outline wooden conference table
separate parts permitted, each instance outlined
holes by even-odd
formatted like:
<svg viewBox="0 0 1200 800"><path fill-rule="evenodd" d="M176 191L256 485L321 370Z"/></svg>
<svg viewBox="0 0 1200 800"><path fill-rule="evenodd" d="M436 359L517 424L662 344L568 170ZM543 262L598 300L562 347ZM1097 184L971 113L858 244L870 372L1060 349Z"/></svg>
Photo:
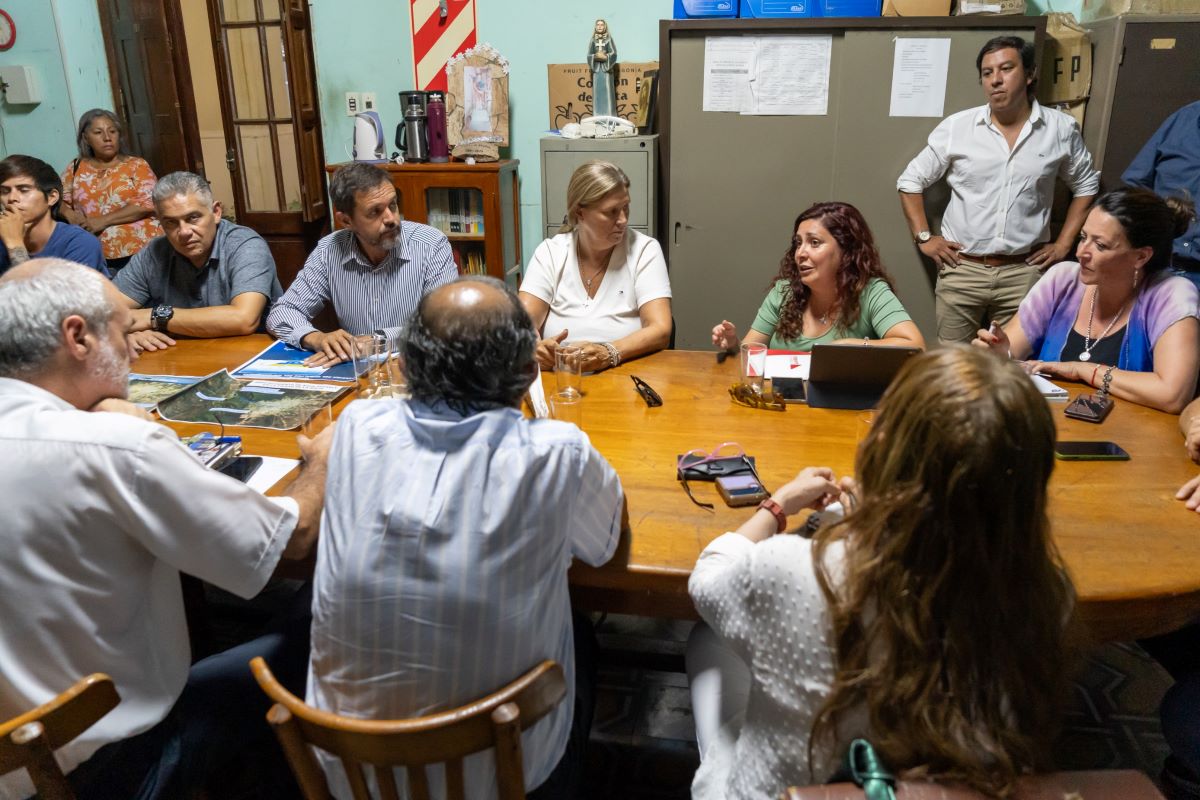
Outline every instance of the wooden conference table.
<svg viewBox="0 0 1200 800"><path fill-rule="evenodd" d="M627 495L629 527L613 560L598 569L576 564L569 573L573 600L581 608L659 617L695 618L686 590L689 573L703 547L720 533L736 528L751 511L726 508L709 483L693 484L695 496L715 503L713 513L692 504L675 478L675 455L696 448L710 449L723 442L738 442L757 459L759 472L769 489L778 487L806 465L829 466L839 475L852 473L859 414L794 405L782 413L746 408L731 403L725 389L737 379L737 358L718 364L711 352L666 351L584 379L583 428L620 475ZM1170 631L1200 617L1200 517L1173 498L1178 487L1198 471L1186 457L1175 417L1121 401L1101 427L1065 418L1058 402L1052 406L1061 439L1116 441L1132 455L1129 462L1057 462L1052 480L1050 509L1054 537L1075 582L1083 617L1098 640L1126 640ZM140 373L199 375L242 363L270 342L264 335L214 340L185 340L169 350L143 355L133 368ZM296 457L295 433L239 428L247 453ZM643 378L664 398L663 407L648 408L636 392L630 374ZM205 426L171 424L180 432L195 432Z"/></svg>

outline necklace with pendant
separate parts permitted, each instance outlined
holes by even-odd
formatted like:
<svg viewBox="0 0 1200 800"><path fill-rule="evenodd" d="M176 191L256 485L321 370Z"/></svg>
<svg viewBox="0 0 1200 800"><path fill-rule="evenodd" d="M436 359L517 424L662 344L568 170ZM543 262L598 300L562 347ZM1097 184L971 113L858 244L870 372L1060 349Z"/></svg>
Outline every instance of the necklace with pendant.
<svg viewBox="0 0 1200 800"><path fill-rule="evenodd" d="M590 294L593 284L601 274L607 270L607 264L597 269L590 278L585 278L584 281L585 287Z"/></svg>
<svg viewBox="0 0 1200 800"><path fill-rule="evenodd" d="M1127 304L1123 305L1116 316L1114 316L1102 333L1097 338L1095 342L1091 342L1092 327L1099 290L1098 286L1094 289L1091 302L1085 340L1084 348L1079 356L1079 360L1084 362L1091 361L1091 350L1108 335L1118 319L1123 315Z"/></svg>

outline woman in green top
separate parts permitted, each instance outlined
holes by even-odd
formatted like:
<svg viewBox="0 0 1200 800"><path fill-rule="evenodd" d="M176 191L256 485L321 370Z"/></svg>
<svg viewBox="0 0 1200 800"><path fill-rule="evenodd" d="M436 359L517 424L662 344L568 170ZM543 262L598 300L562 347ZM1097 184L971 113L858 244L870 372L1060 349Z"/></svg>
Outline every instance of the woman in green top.
<svg viewBox="0 0 1200 800"><path fill-rule="evenodd" d="M925 347L923 337L894 293L890 277L884 268L866 221L855 207L839 201L814 204L798 217L794 226L795 235L781 262L779 274L742 343L765 344L775 349L808 351L815 343L851 343ZM739 344L736 327L726 319L712 330L713 345L735 353Z"/></svg>

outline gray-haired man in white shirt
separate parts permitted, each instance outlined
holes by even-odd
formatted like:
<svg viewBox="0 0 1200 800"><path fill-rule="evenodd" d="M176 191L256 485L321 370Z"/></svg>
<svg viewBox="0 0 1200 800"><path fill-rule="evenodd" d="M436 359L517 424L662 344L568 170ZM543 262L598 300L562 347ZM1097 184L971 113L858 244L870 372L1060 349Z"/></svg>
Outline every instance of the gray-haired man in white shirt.
<svg viewBox="0 0 1200 800"><path fill-rule="evenodd" d="M291 663L292 682L301 682L308 641L300 625L215 655L191 665L179 574L182 570L245 598L258 594L282 558L304 558L313 548L319 523L330 434L300 442L306 465L283 498L266 498L240 482L205 468L170 431L124 400L131 357L125 337L133 318L118 290L95 271L58 259L39 259L17 266L0 278L0 488L5 514L0 540L0 720L41 705L91 672L111 675L122 702L57 754L78 797L183 798L241 752L273 738L263 719L267 704L245 665L253 654ZM26 797L34 791L22 771L0 778L0 797Z"/></svg>
<svg viewBox="0 0 1200 800"><path fill-rule="evenodd" d="M926 146L909 164L897 181L902 208L914 239L922 253L936 263L940 273L935 294L938 339L943 343L972 341L980 327L1007 321L1043 270L1070 257L1091 201L1099 189L1099 176L1072 117L1040 106L1033 96L1036 83L1034 46L1015 36L1001 36L986 42L976 60L987 104L953 114L941 122L930 135ZM952 193L937 236L929 229L923 192L944 176ZM1073 196L1061 231L1055 241L1049 241L1049 223L1056 176L1064 181Z"/></svg>

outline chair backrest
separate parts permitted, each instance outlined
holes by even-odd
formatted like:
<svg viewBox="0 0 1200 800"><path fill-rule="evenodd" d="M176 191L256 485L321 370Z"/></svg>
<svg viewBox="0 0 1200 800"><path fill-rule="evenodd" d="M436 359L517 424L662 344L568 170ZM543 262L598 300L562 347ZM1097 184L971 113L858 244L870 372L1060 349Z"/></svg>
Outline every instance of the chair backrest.
<svg viewBox="0 0 1200 800"><path fill-rule="evenodd" d="M1083 800L1163 800L1163 796L1145 774L1130 770L1086 771L1060 772L1022 778L1012 800L1063 800L1068 797ZM922 781L902 780L897 783L895 792L896 800L980 800L988 796L969 789ZM851 782L804 787L791 787L784 792L783 800L864 800L864 790Z"/></svg>
<svg viewBox="0 0 1200 800"><path fill-rule="evenodd" d="M54 750L68 743L90 727L119 703L120 698L110 677L99 672L84 678L50 701L32 710L0 724L0 776L21 768L28 771L41 800L69 800L75 796L53 754Z"/></svg>
<svg viewBox="0 0 1200 800"><path fill-rule="evenodd" d="M310 707L277 682L263 659L258 656L251 661L252 671L266 694L275 702L266 717L274 728L306 800L326 800L330 795L324 775L309 745L313 745L341 759L355 800L370 799L362 767L371 767L384 800L399 798L393 767L406 767L411 796L417 800L428 800L427 764L445 763L447 800L464 799L463 757L494 748L500 800L517 800L525 797L520 733L550 712L567 694L561 665L548 660L487 697L452 710L405 720L366 720L345 717Z"/></svg>

